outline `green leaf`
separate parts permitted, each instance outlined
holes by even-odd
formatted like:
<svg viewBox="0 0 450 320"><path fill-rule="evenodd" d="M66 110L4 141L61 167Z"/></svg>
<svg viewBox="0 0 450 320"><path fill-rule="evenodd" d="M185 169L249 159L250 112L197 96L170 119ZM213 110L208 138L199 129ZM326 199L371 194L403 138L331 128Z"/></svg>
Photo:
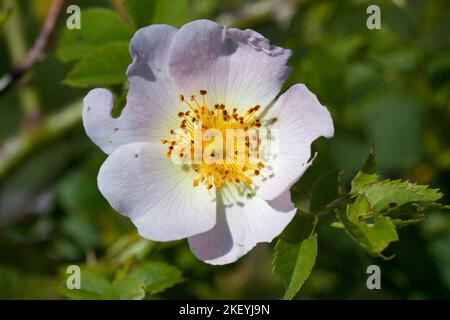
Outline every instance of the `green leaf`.
<svg viewBox="0 0 450 320"><path fill-rule="evenodd" d="M376 212L382 212L395 209L396 208L404 205L410 203L422 204L424 207L432 204L441 198L442 196L438 189L432 189L425 185L419 185L411 183L407 181L393 180L394 181L386 180L381 182L372 184L366 187L361 190L365 195L371 206Z"/></svg>
<svg viewBox="0 0 450 320"><path fill-rule="evenodd" d="M123 4L126 11L131 20L132 20L135 27L137 29L150 25L152 22L155 6L156 1L146 0L124 0Z"/></svg>
<svg viewBox="0 0 450 320"><path fill-rule="evenodd" d="M375 154L373 146L364 165L352 181L352 186L350 194L355 201L347 205L346 209L341 208L336 211L339 221L331 225L338 228L343 226L347 233L362 247L371 255L386 258L382 253L392 241L398 241L398 235L396 229L418 223L425 218L425 211L430 210L441 209L442 205L436 202L443 196L438 189L432 189L425 185L419 185L399 180L387 180L379 181L379 177L376 171Z"/></svg>
<svg viewBox="0 0 450 320"><path fill-rule="evenodd" d="M92 52L99 47L111 42L124 41L129 41L132 35L130 30L124 22L114 11L100 8L90 8L81 12L81 28L69 30L65 27L58 44L57 55L60 60L67 62L79 59Z"/></svg>
<svg viewBox="0 0 450 320"><path fill-rule="evenodd" d="M71 275L66 273L64 268L60 270L62 280L59 286L59 290L62 295L71 299L84 300L96 300L100 299L115 300L139 300L145 298L144 284L134 277L127 275L115 279L112 283L108 278L112 278L114 275L114 271L103 268L85 266L80 266L80 289L69 289L67 286L67 280Z"/></svg>
<svg viewBox="0 0 450 320"><path fill-rule="evenodd" d="M62 277L62 282L59 287L59 290L62 295L69 298L80 300L88 300L101 299L101 298L109 287L110 285L109 281L106 278L100 271L87 267L82 267L80 277L80 289L68 289L66 283L67 279L70 275L64 273Z"/></svg>
<svg viewBox="0 0 450 320"><path fill-rule="evenodd" d="M373 146L372 147L366 160L363 166L352 181L351 184L351 193L354 194L358 193L361 188L377 181L378 181L378 175L376 171L375 151Z"/></svg>
<svg viewBox="0 0 450 320"><path fill-rule="evenodd" d="M317 252L317 235L314 231L317 222L317 218L312 216L303 214L301 215L297 214L280 237L276 245L273 263L274 273L279 275L283 280L286 286L285 299L292 299L299 291L309 276L315 263Z"/></svg>
<svg viewBox="0 0 450 320"><path fill-rule="evenodd" d="M141 282L136 279L132 277L127 277L122 279L116 279L108 288L103 295L102 298L108 300L141 300L145 298L145 293L142 282Z"/></svg>
<svg viewBox="0 0 450 320"><path fill-rule="evenodd" d="M381 213L393 211L400 209L405 209L405 205L410 204L417 204L416 208L407 207L410 210L417 211L417 207L438 209L443 206L435 202L443 196L438 189L434 189L430 188L426 185L418 185L407 181L395 180L386 180L380 181L376 171L375 154L373 146L362 169L357 174L352 181L352 186L350 194L355 195L364 195L375 212Z"/></svg>
<svg viewBox="0 0 450 320"><path fill-rule="evenodd" d="M175 267L162 262L149 262L133 269L130 275L134 277L140 281L144 286L147 293L153 294L161 292L183 281L182 273Z"/></svg>
<svg viewBox="0 0 450 320"><path fill-rule="evenodd" d="M320 176L318 180L313 184L312 188L310 206L310 213L316 213L325 208L334 200L338 199L340 196L340 178L341 172L337 171L333 171L331 172Z"/></svg>
<svg viewBox="0 0 450 320"><path fill-rule="evenodd" d="M390 218L375 214L370 207L369 203L365 197L359 196L353 204L348 204L346 210L342 209L336 210L338 218L344 226L347 233L362 247L371 255L386 258L382 253L392 241L398 241L398 236L394 224L390 219Z"/></svg>
<svg viewBox="0 0 450 320"><path fill-rule="evenodd" d="M76 87L104 86L123 83L126 79L126 69L131 62L131 58L128 49L128 42L118 42L116 43L111 43L101 47L92 52L81 60L75 66L69 73L67 77L64 81L67 84Z"/></svg>
<svg viewBox="0 0 450 320"><path fill-rule="evenodd" d="M364 234L368 241L371 249L376 255L382 256L381 254L388 246L392 242L399 240L395 227L393 223L388 217L380 216L375 216L373 225L362 223L360 224L360 228L362 229Z"/></svg>

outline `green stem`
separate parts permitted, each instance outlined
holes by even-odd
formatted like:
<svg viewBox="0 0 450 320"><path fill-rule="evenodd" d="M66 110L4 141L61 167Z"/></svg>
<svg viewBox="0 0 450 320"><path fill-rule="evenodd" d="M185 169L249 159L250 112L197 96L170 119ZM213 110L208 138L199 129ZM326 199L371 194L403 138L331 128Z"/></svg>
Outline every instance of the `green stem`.
<svg viewBox="0 0 450 320"><path fill-rule="evenodd" d="M337 208L348 200L351 196L350 194L344 194L328 203L322 210L315 214L320 218L321 218L325 217L328 214L333 211L333 209Z"/></svg>
<svg viewBox="0 0 450 320"><path fill-rule="evenodd" d="M26 159L36 150L60 138L80 124L81 117L82 101L78 100L66 106L62 111L55 114L50 115L34 128L31 132L27 131L20 133L16 136L9 139L0 147L0 179L4 177L9 171Z"/></svg>
<svg viewBox="0 0 450 320"><path fill-rule="evenodd" d="M5 25L5 38L11 59L13 65L17 64L21 58L25 56L27 52L27 48L25 35L21 21L22 19L19 9L18 1L14 0L3 0L4 7L13 9L11 15ZM19 92L18 96L21 106L26 114L32 114L39 111L40 100L37 92L33 87L27 86L18 87Z"/></svg>

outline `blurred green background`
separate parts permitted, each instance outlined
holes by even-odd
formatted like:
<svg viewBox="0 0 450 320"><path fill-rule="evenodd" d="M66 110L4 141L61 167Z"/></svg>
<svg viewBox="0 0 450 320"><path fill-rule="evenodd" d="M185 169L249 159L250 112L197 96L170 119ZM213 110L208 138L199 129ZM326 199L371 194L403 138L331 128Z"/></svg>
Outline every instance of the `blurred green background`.
<svg viewBox="0 0 450 320"><path fill-rule="evenodd" d="M445 195L443 202L449 203L450 182L450 1L405 0L379 1L347 0L343 1L273 0L248 1L226 0L169 1L155 0L157 9L145 18L154 23L166 23L178 26L196 18L207 18L229 26L254 29L270 39L272 43L293 50L292 70L284 89L297 82L305 83L331 111L335 122L336 134L333 139L316 141L313 148L319 152L314 165L292 189L299 207L307 205L311 186L321 173L337 169L345 170L344 179L346 184L363 162L372 143L376 145L378 168L384 178L402 178L439 188ZM96 175L105 156L86 136L80 122L81 99L88 89L70 87L62 82L73 65L58 60L58 44L68 16L64 9L46 53L21 80L0 97L0 299L25 298L62 298L59 288L67 264L84 264L115 272L125 270L138 261L164 261L178 268L183 274L184 282L148 298L239 299L277 299L283 295L282 281L271 273L272 245L259 245L249 254L232 265L215 268L199 261L191 254L186 241L157 244L139 239L130 221L113 211L97 190ZM397 257L390 261L371 258L342 231L330 228L326 221L319 226L319 253L315 269L296 298L305 299L362 298L409 299L450 298L450 215L434 211L422 224L400 230L400 241L387 249ZM8 73L33 43L47 14L51 0L0 0L0 75ZM73 1L65 4L77 4L83 10L92 6L110 8L130 24L121 0ZM366 268L372 264L380 264L382 275L382 290L368 290ZM381 30L368 30L366 9L372 3L381 7ZM111 87L119 96L123 86L116 85Z"/></svg>

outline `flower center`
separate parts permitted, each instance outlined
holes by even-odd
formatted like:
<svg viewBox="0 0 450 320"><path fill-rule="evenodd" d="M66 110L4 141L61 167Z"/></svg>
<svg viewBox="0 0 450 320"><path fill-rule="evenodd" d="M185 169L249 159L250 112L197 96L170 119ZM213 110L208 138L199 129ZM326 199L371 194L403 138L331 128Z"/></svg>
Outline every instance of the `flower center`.
<svg viewBox="0 0 450 320"><path fill-rule="evenodd" d="M259 156L259 145L261 141L258 129L264 125L256 115L261 106L257 105L250 108L243 114L239 114L237 108L228 109L224 104L218 103L211 108L207 106L205 97L207 93L206 90L200 90L201 101L193 94L188 101L182 94L179 98L185 104L187 111L177 113L181 123L178 128L170 130L171 138L160 141L168 146L167 156L173 159L174 157L186 163L197 173L197 177L193 180L193 187L197 187L202 182L208 189L221 187L225 183L243 184L250 187L253 183L252 177L260 175L260 171L265 166Z"/></svg>

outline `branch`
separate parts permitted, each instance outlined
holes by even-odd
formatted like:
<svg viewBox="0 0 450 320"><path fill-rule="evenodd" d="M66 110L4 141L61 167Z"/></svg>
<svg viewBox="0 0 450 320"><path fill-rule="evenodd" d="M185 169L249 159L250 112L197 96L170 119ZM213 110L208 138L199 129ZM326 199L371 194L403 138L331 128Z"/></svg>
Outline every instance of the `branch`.
<svg viewBox="0 0 450 320"><path fill-rule="evenodd" d="M20 133L14 137L8 139L5 143L0 146L0 179L4 177L9 171L33 154L34 151L62 137L67 133L78 126L81 121L82 100L78 100L63 109L63 110L55 114L49 116L44 120L31 132L24 132Z"/></svg>
<svg viewBox="0 0 450 320"><path fill-rule="evenodd" d="M50 8L46 19L41 30L32 47L14 68L11 72L3 76L0 80L0 96L7 91L7 89L13 85L42 55L48 44L49 40L55 29L56 23L64 4L64 0L54 0Z"/></svg>

